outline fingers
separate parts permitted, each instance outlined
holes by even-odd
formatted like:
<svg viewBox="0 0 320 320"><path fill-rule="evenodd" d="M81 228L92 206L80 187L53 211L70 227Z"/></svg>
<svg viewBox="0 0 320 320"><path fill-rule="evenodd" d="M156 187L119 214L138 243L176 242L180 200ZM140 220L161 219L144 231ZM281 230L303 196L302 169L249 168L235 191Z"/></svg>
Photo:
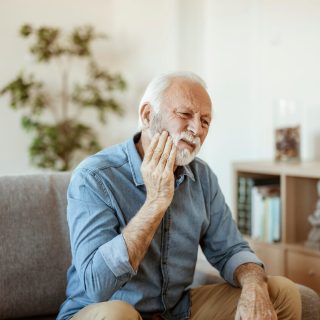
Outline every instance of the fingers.
<svg viewBox="0 0 320 320"><path fill-rule="evenodd" d="M166 163L166 169L171 172L173 172L174 168L175 162L176 157L177 149L176 145L172 142L171 144L171 148L169 156Z"/></svg>
<svg viewBox="0 0 320 320"><path fill-rule="evenodd" d="M171 152L173 144L172 138L169 136L168 135L165 146L162 153L157 166L160 171L163 171L165 168L167 164L167 162L171 154Z"/></svg>
<svg viewBox="0 0 320 320"><path fill-rule="evenodd" d="M164 131L160 134L157 134L153 137L144 157L144 163L150 163L154 169L157 168L161 173L163 170L167 170L173 172L175 162L176 154L176 147L173 142L172 137L169 136L168 132Z"/></svg>
<svg viewBox="0 0 320 320"><path fill-rule="evenodd" d="M152 159L153 160L155 165L157 165L158 164L160 159L163 154L165 147L167 143L168 137L168 132L164 131L160 135L158 143L154 150L153 154Z"/></svg>
<svg viewBox="0 0 320 320"><path fill-rule="evenodd" d="M144 158L148 163L151 159L153 155L155 149L158 143L160 136L159 132L158 134L157 132L152 139L150 144L145 153Z"/></svg>
<svg viewBox="0 0 320 320"><path fill-rule="evenodd" d="M144 157L145 162L149 162L154 159L155 165L157 165L162 154L165 146L168 135L168 132L164 131L161 134L157 133L153 137Z"/></svg>

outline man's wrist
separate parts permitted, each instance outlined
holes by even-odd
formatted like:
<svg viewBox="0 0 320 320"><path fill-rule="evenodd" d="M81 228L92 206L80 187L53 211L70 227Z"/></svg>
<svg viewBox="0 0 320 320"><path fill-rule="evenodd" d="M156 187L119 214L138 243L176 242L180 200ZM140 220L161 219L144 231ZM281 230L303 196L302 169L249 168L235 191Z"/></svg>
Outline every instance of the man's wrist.
<svg viewBox="0 0 320 320"><path fill-rule="evenodd" d="M259 287L263 290L268 291L268 283L265 281L260 279L254 278L250 279L249 279L242 284L241 286L243 290L247 291L257 289L255 288Z"/></svg>
<svg viewBox="0 0 320 320"><path fill-rule="evenodd" d="M256 264L252 263L249 263L241 265L236 269L235 274L235 278L239 284L243 287L247 287L247 288L253 285L255 286L259 285L267 288L267 276L263 268L260 266Z"/></svg>
<svg viewBox="0 0 320 320"><path fill-rule="evenodd" d="M168 206L162 203L156 199L152 199L147 197L145 203L144 202L144 207L153 212L158 213L165 213L166 209L167 211Z"/></svg>

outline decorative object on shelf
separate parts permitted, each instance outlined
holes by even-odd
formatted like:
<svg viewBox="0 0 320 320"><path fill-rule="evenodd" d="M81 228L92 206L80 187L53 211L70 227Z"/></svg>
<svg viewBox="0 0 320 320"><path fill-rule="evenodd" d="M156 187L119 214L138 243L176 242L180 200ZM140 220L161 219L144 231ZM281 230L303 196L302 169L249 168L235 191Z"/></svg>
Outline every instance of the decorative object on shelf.
<svg viewBox="0 0 320 320"><path fill-rule="evenodd" d="M305 242L305 246L306 246L313 249L320 250L320 179L317 184L318 199L314 213L310 215L308 219L310 224L312 225L312 228L308 236L308 240Z"/></svg>
<svg viewBox="0 0 320 320"><path fill-rule="evenodd" d="M21 125L28 132L33 133L33 140L29 148L29 153L32 163L38 167L64 171L69 170L79 159L75 158L100 150L97 136L92 127L80 120L81 111L91 108L97 112L100 123L106 123L106 113L110 111L123 115L123 110L114 93L126 89L126 82L120 74L113 74L99 67L92 53L91 45L95 40L106 38L103 34L96 33L92 26L82 26L74 28L70 34L66 35L58 28L45 26L37 28L25 23L20 30L20 35L25 38L32 38L30 52L38 63L46 63L50 68L55 62L59 68L61 83L61 89L56 93L53 86L45 89L45 81L36 80L34 74L26 74L22 72L0 91L0 96L8 94L10 98L10 107L15 110L20 110L22 114ZM85 67L87 71L87 79L75 79L76 75L71 79L71 69L72 63L77 63L77 72Z"/></svg>
<svg viewBox="0 0 320 320"><path fill-rule="evenodd" d="M300 124L299 111L295 102L291 100L281 99L276 102L275 109L274 119L275 131L275 161L282 161L289 162L296 161L294 162L300 161Z"/></svg>

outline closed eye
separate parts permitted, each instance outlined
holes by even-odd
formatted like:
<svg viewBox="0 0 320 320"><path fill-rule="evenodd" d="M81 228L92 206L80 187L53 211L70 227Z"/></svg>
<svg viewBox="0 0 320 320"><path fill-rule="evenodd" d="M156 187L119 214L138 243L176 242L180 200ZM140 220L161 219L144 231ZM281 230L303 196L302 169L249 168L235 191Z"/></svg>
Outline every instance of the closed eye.
<svg viewBox="0 0 320 320"><path fill-rule="evenodd" d="M182 117L186 118L191 116L191 114L187 112L177 112L178 115Z"/></svg>
<svg viewBox="0 0 320 320"><path fill-rule="evenodd" d="M203 126L204 125L205 127L209 127L210 126L210 122L208 120L204 119L201 120Z"/></svg>

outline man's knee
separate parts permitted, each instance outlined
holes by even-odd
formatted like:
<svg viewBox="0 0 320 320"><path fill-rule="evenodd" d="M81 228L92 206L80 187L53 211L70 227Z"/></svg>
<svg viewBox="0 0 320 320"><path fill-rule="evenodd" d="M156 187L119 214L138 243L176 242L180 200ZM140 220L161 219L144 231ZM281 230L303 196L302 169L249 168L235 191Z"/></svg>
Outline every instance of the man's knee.
<svg viewBox="0 0 320 320"><path fill-rule="evenodd" d="M86 307L77 313L72 319L79 320L89 319L92 320L142 320L140 315L133 306L126 302L117 300L112 300L114 301L110 301L93 304Z"/></svg>
<svg viewBox="0 0 320 320"><path fill-rule="evenodd" d="M142 319L139 314L132 305L126 302L122 301L114 300L115 301L110 301L105 304L109 305L105 308L106 314L106 320L110 318L111 319L127 320L136 319Z"/></svg>
<svg viewBox="0 0 320 320"><path fill-rule="evenodd" d="M277 312L279 319L285 319L290 313L292 317L291 319L300 319L301 315L301 298L298 287L295 283L288 279L284 277L280 276L268 276L269 293L270 297ZM283 317L279 317L279 315L283 315Z"/></svg>
<svg viewBox="0 0 320 320"><path fill-rule="evenodd" d="M300 296L298 288L296 284L287 278L286 277L278 276L269 276L268 278L269 290L272 295L283 296L284 298L297 299L300 301Z"/></svg>

